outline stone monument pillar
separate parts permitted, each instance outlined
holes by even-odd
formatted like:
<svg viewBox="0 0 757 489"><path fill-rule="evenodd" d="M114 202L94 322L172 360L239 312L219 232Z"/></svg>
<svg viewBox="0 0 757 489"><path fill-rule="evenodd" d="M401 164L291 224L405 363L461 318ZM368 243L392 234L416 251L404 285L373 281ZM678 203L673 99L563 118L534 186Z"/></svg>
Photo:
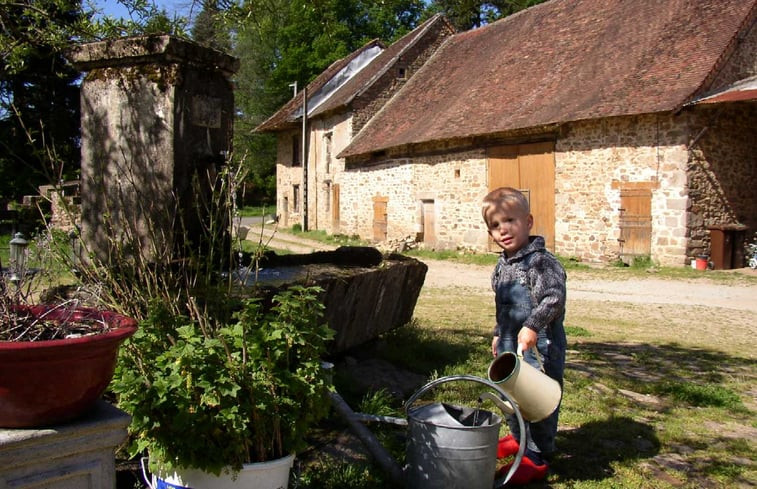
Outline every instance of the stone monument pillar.
<svg viewBox="0 0 757 489"><path fill-rule="evenodd" d="M151 262L168 263L189 246L199 250L206 235L207 222L212 212L209 202L216 178L231 149L234 110L233 89L229 78L239 68L238 60L221 52L167 35L153 35L109 40L76 46L69 55L77 69L87 72L81 86L82 166L81 171L82 239L89 252L107 264L115 246L140 255ZM229 226L217 226L224 234Z"/></svg>

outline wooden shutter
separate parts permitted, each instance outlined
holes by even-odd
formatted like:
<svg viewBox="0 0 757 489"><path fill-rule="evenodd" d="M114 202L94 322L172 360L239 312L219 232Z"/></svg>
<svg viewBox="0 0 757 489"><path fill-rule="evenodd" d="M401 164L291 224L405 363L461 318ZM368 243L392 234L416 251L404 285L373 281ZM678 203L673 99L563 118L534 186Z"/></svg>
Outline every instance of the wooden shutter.
<svg viewBox="0 0 757 489"><path fill-rule="evenodd" d="M652 231L651 200L652 193L650 188L632 187L621 187L620 192L621 206L619 210L620 244L620 259L627 263L632 262L634 257L651 256L651 235Z"/></svg>
<svg viewBox="0 0 757 489"><path fill-rule="evenodd" d="M387 209L388 197L377 197L379 196L373 198L373 239L378 242L385 241L387 236Z"/></svg>

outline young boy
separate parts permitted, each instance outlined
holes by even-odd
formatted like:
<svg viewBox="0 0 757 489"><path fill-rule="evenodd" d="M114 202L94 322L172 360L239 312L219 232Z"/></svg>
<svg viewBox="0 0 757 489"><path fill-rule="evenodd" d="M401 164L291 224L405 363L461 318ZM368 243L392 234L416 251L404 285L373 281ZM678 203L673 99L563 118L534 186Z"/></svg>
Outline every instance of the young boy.
<svg viewBox="0 0 757 489"><path fill-rule="evenodd" d="M509 351L524 355L524 361L537 368L542 368L532 348L536 347L543 363L544 372L562 385L566 346L566 339L563 325L566 298L565 271L556 258L546 250L543 236L529 236L533 223L528 201L522 193L512 188L503 187L490 192L483 200L482 214L490 236L503 251L492 275L492 287L495 293L496 321L491 347L493 356ZM545 478L548 470L547 459L555 450L554 440L557 430L559 406L546 420L534 423L526 422L527 444L522 462L510 480L511 484L524 484ZM511 415L507 420L512 434L499 440L498 457L503 458L513 455L517 452L522 435L519 431L516 418ZM507 474L511 464L500 469L500 474Z"/></svg>

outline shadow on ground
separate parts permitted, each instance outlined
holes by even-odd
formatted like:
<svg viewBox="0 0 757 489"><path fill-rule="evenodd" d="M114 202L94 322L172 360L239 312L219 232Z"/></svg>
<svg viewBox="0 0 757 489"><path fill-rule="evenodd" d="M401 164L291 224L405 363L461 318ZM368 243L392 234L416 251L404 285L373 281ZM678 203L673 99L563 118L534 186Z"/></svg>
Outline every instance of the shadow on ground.
<svg viewBox="0 0 757 489"><path fill-rule="evenodd" d="M587 423L575 429L560 432L557 440L560 450L551 463L552 472L558 474L560 480L600 480L613 476L612 463L652 457L659 452L660 444L652 426L626 417L616 417L610 419Z"/></svg>

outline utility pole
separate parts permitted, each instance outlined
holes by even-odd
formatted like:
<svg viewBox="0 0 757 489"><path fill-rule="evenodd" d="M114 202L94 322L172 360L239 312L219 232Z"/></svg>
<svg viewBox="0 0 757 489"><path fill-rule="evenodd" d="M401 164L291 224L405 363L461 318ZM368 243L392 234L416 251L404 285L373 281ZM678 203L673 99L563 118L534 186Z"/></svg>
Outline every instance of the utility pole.
<svg viewBox="0 0 757 489"><path fill-rule="evenodd" d="M303 98L302 136L302 153L303 175L303 221L302 225L303 231L308 231L308 147L307 126L307 115L308 111L307 102L307 87L302 88Z"/></svg>

